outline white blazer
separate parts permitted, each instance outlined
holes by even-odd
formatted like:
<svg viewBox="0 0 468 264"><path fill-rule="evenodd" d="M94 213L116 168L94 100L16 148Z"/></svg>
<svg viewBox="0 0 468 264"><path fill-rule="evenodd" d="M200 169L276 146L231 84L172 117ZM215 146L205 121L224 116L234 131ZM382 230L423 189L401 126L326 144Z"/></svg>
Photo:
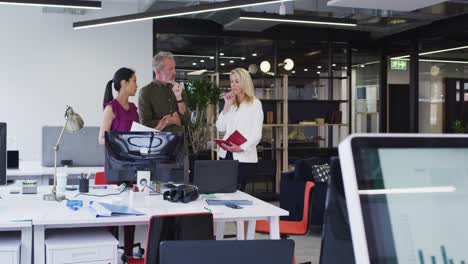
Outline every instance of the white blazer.
<svg viewBox="0 0 468 264"><path fill-rule="evenodd" d="M261 102L256 97L252 103L242 102L238 108L234 105L231 106L226 114L221 112L216 123L217 130L225 133L223 140L227 139L236 129L248 140L239 147L244 151L233 153L233 159L243 163L258 163L258 157L256 147L260 141L262 136L262 129L264 116ZM218 156L225 159L227 151L218 146Z"/></svg>

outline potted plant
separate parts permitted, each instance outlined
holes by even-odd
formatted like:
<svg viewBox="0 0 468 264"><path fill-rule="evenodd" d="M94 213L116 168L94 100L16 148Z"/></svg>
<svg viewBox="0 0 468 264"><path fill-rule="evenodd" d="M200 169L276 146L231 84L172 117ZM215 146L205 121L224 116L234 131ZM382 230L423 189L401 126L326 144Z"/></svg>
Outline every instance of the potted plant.
<svg viewBox="0 0 468 264"><path fill-rule="evenodd" d="M192 114L191 121L189 125L189 136L193 151L196 156L203 150L206 150L211 136L212 128L215 118L215 107L218 103L221 95L221 90L212 82L205 80L194 80L188 82L186 92L188 107ZM207 114L211 112L211 115Z"/></svg>
<svg viewBox="0 0 468 264"><path fill-rule="evenodd" d="M452 127L454 133L464 133L468 131L468 127L466 127L464 126L462 121L460 120L455 120Z"/></svg>

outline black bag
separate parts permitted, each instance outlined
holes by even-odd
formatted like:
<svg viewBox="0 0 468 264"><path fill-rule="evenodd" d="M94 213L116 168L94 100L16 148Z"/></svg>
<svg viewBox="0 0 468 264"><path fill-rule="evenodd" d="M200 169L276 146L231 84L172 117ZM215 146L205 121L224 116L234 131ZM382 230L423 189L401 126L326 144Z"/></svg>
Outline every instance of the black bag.
<svg viewBox="0 0 468 264"><path fill-rule="evenodd" d="M180 202L187 203L196 200L199 196L198 190L196 186L188 185L179 185L179 186L172 188L164 193L163 196L164 200L167 200L173 202Z"/></svg>

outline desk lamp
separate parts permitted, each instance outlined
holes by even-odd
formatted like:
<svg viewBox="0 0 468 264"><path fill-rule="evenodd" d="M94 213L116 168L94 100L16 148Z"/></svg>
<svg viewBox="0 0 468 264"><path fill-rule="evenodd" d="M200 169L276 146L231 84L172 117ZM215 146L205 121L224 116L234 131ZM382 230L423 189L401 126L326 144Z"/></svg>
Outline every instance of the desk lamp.
<svg viewBox="0 0 468 264"><path fill-rule="evenodd" d="M71 133L79 131L84 125L82 118L78 114L73 111L72 107L68 106L66 108L65 117L64 115L66 121L62 129L55 146L53 147L54 153L54 185L52 189L52 193L43 195L43 199L49 201L57 201L59 202L65 199L64 195L56 195L57 177L57 153L59 149L60 142L64 132L66 130Z"/></svg>

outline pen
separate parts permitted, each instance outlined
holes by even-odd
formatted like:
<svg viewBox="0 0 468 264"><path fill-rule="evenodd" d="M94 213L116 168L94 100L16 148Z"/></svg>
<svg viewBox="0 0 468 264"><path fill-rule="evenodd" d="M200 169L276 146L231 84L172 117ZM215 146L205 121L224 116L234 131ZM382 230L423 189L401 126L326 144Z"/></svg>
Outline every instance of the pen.
<svg viewBox="0 0 468 264"><path fill-rule="evenodd" d="M212 211L212 210L206 207L203 208L205 209L211 213Z"/></svg>

